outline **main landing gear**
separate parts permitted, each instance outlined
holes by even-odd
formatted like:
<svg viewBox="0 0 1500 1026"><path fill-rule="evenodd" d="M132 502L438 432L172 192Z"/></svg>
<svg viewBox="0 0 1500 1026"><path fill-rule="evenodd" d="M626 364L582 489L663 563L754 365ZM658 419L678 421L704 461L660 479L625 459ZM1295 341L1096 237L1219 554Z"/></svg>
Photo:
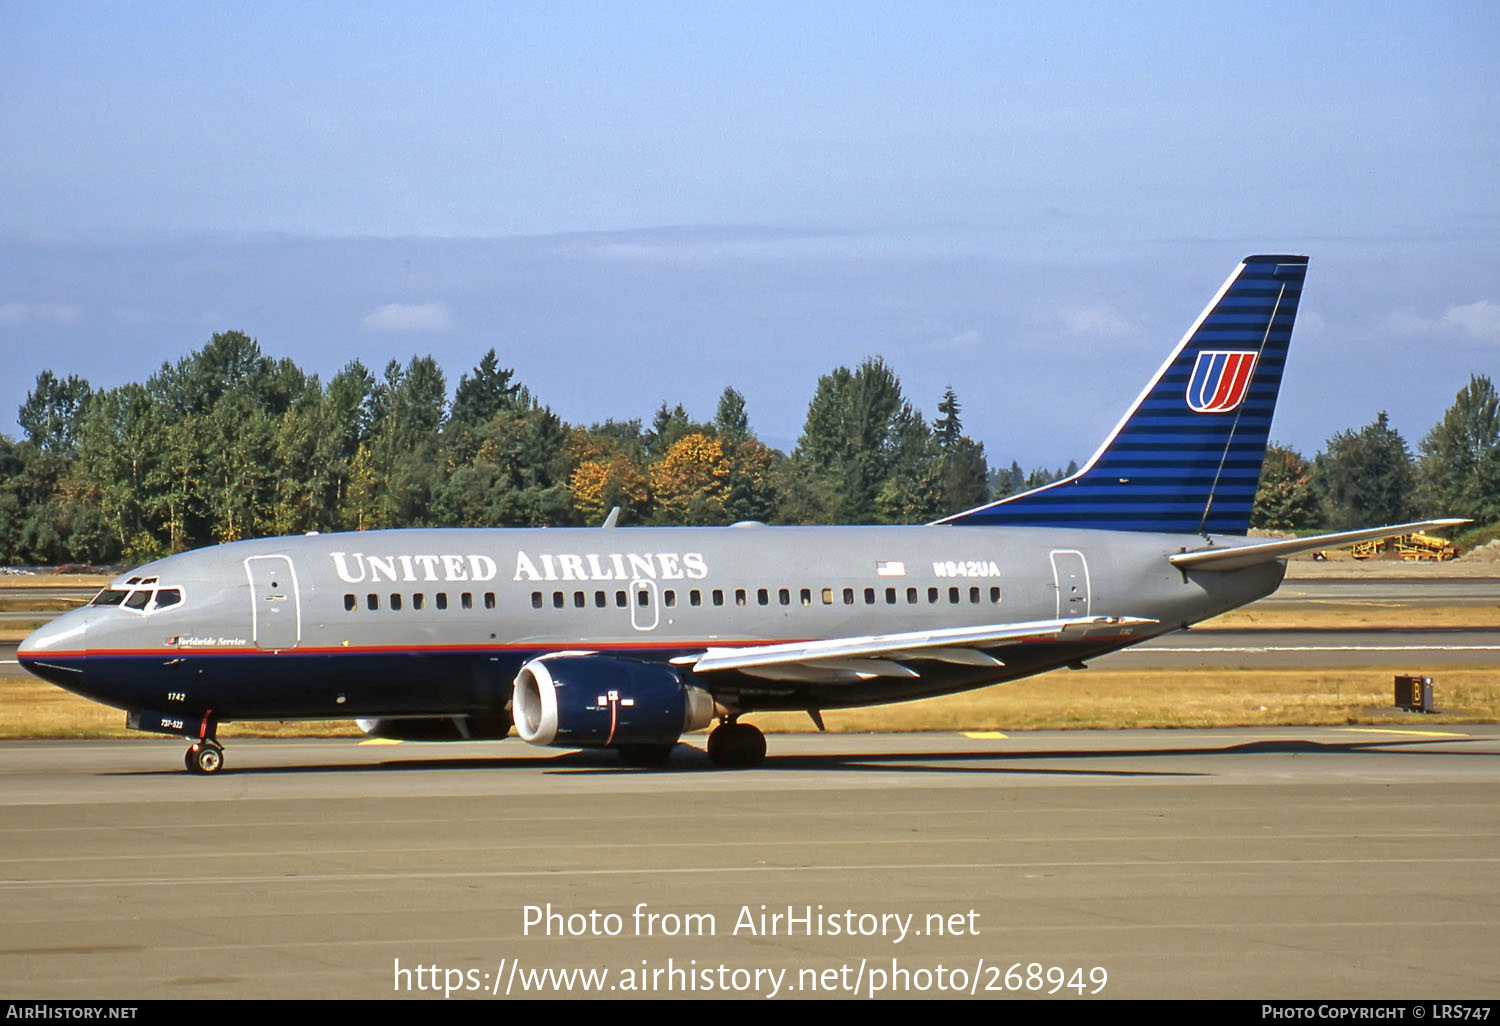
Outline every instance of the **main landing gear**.
<svg viewBox="0 0 1500 1026"><path fill-rule="evenodd" d="M766 753L766 741L762 732L752 724L738 722L733 718L725 717L708 737L707 753L714 764L720 768L750 768L760 765L764 760Z"/></svg>

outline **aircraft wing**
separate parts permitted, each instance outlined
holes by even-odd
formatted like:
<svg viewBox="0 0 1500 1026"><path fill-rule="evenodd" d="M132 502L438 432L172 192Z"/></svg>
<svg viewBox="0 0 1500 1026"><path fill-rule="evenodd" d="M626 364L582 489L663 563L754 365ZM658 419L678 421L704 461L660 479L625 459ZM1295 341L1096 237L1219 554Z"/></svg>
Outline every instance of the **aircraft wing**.
<svg viewBox="0 0 1500 1026"><path fill-rule="evenodd" d="M908 661L927 660L983 667L1000 667L1005 664L988 650L1027 643L1091 640L1129 636L1158 621L1135 617L1086 617L996 625L989 625L740 647L710 649L701 655L681 657L672 662L689 666L698 674L734 670L765 679L810 682L831 682L864 680L882 676L919 677L919 673L904 663Z"/></svg>
<svg viewBox="0 0 1500 1026"><path fill-rule="evenodd" d="M1425 530L1456 526L1470 522L1464 519L1439 519L1291 539L1265 541L1237 546L1217 546L1170 555L1168 560L1179 568L1212 571L1230 571L1270 562L1303 552L1351 545L1363 541L1394 537Z"/></svg>

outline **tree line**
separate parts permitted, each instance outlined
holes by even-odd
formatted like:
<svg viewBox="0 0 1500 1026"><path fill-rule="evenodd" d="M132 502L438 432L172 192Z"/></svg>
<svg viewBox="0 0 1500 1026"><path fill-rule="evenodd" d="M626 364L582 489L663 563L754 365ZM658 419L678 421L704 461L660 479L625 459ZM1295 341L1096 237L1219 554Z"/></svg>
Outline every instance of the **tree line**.
<svg viewBox="0 0 1500 1026"><path fill-rule="evenodd" d="M24 438L0 437L0 563L137 562L202 545L270 535L415 526L524 526L597 524L617 505L626 524L724 524L750 519L781 523L919 522L985 502L990 496L984 447L963 433L958 396L949 388L931 425L904 395L895 373L878 357L819 379L798 446L786 455L755 438L742 395L726 387L711 421L695 421L681 404L660 406L648 426L636 419L570 426L500 364L493 350L459 380L450 402L446 378L432 356L390 362L378 376L355 360L325 383L287 359L271 359L247 335L229 331L141 382L95 391L85 379L42 371L18 415Z"/></svg>
<svg viewBox="0 0 1500 1026"><path fill-rule="evenodd" d="M1284 530L1339 530L1403 522L1426 517L1467 517L1482 526L1500 521L1500 397L1488 376L1473 375L1437 424L1421 439L1415 453L1382 411L1370 425L1336 433L1311 460L1289 447L1272 443L1267 452L1252 516L1252 526Z"/></svg>
<svg viewBox="0 0 1500 1026"><path fill-rule="evenodd" d="M1047 483L1078 469L989 468L983 446L963 433L958 395L948 388L931 422L905 397L894 371L877 357L819 378L795 449L783 454L754 436L742 395L725 387L711 421L695 421L682 406L663 403L652 418L570 426L501 365L493 349L459 379L450 402L446 377L431 356L390 362L378 376L355 360L325 383L287 359L272 359L242 332L226 332L142 382L96 391L82 378L43 371L19 412L22 439L0 435L0 563L137 562L208 544L269 535L416 526L522 526L598 524L617 505L626 524L831 523L920 523ZM1270 448L1254 515L1257 526L1294 529L1391 522L1430 512L1500 520L1500 415L1489 379L1476 376L1414 455L1381 415L1372 426L1336 435L1312 461L1281 445Z"/></svg>

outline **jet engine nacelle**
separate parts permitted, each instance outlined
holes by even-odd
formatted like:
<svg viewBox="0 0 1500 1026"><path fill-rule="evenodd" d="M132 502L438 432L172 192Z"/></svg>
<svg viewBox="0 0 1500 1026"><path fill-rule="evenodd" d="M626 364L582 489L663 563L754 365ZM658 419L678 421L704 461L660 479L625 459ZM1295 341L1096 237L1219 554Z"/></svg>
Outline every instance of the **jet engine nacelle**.
<svg viewBox="0 0 1500 1026"><path fill-rule="evenodd" d="M511 725L510 715L504 709L481 716L397 717L357 719L356 723L367 736L384 739L430 741L489 740L503 739L508 735Z"/></svg>
<svg viewBox="0 0 1500 1026"><path fill-rule="evenodd" d="M674 744L682 733L706 727L713 720L714 702L705 690L685 684L671 667L583 653L541 656L523 665L514 682L512 713L518 734L529 743L544 746L584 748Z"/></svg>

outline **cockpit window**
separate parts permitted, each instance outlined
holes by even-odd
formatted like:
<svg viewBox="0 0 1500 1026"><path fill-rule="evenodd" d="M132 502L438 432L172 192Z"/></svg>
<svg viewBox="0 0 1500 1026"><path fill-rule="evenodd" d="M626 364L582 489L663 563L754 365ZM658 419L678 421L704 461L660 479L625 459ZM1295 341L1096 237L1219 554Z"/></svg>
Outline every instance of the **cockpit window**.
<svg viewBox="0 0 1500 1026"><path fill-rule="evenodd" d="M144 614L158 611L183 603L183 593L180 587L158 587L156 578L130 578L124 587L105 588L88 603L92 606L120 606Z"/></svg>

